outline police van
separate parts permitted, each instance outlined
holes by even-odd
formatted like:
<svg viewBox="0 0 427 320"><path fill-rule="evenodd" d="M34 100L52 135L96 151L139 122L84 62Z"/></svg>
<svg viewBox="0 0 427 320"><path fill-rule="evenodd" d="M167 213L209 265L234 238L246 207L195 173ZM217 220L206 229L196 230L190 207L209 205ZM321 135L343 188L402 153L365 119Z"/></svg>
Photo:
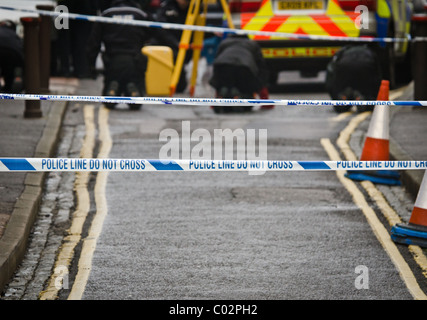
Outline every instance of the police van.
<svg viewBox="0 0 427 320"><path fill-rule="evenodd" d="M229 0L229 6L235 26L244 30L259 31L269 31L305 35L371 38L393 37L407 39L410 33L411 7L407 0ZM271 82L276 82L279 71L290 70L299 70L302 76L316 76L318 72L325 69L332 56L344 45L352 42L325 40L309 40L260 35L249 36L260 44L271 73ZM409 41L392 43L376 42L374 45L380 56L382 63L383 77L394 83L396 75L396 66L398 62L407 61ZM411 70L406 66L403 70L407 73Z"/></svg>

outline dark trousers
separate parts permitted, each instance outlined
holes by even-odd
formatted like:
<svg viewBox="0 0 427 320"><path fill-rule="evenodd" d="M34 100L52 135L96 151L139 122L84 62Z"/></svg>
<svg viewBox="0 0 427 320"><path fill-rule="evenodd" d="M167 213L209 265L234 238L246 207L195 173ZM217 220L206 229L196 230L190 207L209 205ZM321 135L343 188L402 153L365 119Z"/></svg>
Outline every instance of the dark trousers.
<svg viewBox="0 0 427 320"><path fill-rule="evenodd" d="M146 61L146 57L141 54L140 55L124 54L116 54L114 55L106 55L103 57L105 70L104 75L104 86L103 95L105 95L111 82L116 81L119 85L119 90L118 95L124 94L126 95L130 94L126 90L128 84L134 83L143 95L145 91L145 79Z"/></svg>
<svg viewBox="0 0 427 320"><path fill-rule="evenodd" d="M250 95L260 90L260 85L259 81L255 75L247 68L243 66L230 65L226 64L221 64L215 65L214 63L213 76L215 79L215 88L218 90L223 87L230 88L236 87L242 94L246 94Z"/></svg>
<svg viewBox="0 0 427 320"><path fill-rule="evenodd" d="M23 68L24 63L20 57L12 50L8 48L0 48L0 74L3 78L5 84L3 90L4 92L11 93L13 88L14 81L15 75L15 70L18 68Z"/></svg>
<svg viewBox="0 0 427 320"><path fill-rule="evenodd" d="M89 63L88 63L84 48L86 48L87 42L88 41L91 29L93 23L88 21L74 20L70 20L70 32L71 30L70 39L70 51L72 56L73 68L73 75L79 78L84 78L89 76Z"/></svg>

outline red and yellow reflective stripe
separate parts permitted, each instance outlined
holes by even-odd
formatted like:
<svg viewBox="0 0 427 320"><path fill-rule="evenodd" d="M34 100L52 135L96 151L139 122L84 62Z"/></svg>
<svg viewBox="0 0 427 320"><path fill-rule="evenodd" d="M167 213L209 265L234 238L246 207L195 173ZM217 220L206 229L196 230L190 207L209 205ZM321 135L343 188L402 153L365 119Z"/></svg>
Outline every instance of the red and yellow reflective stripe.
<svg viewBox="0 0 427 320"><path fill-rule="evenodd" d="M337 27L342 30L345 35L351 37L357 37L360 35L360 31L357 27L355 21L359 14L359 13L349 11L345 11L341 8L336 0L329 0L328 6L326 14ZM330 35L335 35L334 33Z"/></svg>
<svg viewBox="0 0 427 320"><path fill-rule="evenodd" d="M252 30L257 31L264 30L264 26L272 19L276 22L272 29L267 30L270 31L276 31L278 24L279 26L284 17L275 16L272 9L272 5L270 0L263 0L258 11L255 13L241 14L241 25L242 29L247 30ZM267 39L270 37L266 37Z"/></svg>
<svg viewBox="0 0 427 320"><path fill-rule="evenodd" d="M243 30L261 31L278 32L298 34L333 36L341 36L356 37L360 35L360 30L356 27L355 20L358 15L357 13L343 11L336 0L329 0L326 12L322 14L298 15L282 15L274 14L271 1L269 0L263 0L259 10L255 13L241 14L241 25ZM283 39L283 37L267 36L260 36L256 35L250 37L256 40Z"/></svg>

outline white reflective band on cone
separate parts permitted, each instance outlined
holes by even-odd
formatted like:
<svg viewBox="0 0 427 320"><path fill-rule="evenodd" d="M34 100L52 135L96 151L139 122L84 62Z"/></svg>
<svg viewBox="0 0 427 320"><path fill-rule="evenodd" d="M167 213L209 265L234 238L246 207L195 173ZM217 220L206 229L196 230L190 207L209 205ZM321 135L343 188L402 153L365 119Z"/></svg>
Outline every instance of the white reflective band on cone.
<svg viewBox="0 0 427 320"><path fill-rule="evenodd" d="M378 105L375 106L369 126L367 134L368 137L379 139L389 140L389 108L386 106L382 106Z"/></svg>
<svg viewBox="0 0 427 320"><path fill-rule="evenodd" d="M417 196L415 204L415 208L416 207L424 209L427 209L427 170L426 170Z"/></svg>

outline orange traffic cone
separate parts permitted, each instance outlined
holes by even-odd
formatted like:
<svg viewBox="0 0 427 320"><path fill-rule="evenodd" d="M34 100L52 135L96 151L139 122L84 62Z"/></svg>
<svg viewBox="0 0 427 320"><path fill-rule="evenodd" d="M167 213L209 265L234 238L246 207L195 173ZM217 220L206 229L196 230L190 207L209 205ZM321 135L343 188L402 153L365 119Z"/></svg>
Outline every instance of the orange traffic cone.
<svg viewBox="0 0 427 320"><path fill-rule="evenodd" d="M389 161L389 107L376 105L374 109L362 152L360 160L363 161ZM383 80L381 84L377 98L377 101L389 101L389 81Z"/></svg>
<svg viewBox="0 0 427 320"><path fill-rule="evenodd" d="M376 105L374 109L360 159L362 161L389 161L389 106ZM348 172L345 176L351 179L360 181L367 180L377 183L391 185L400 185L399 173L395 171L387 170L385 171ZM383 80L380 87L377 98L377 101L389 101L389 81Z"/></svg>
<svg viewBox="0 0 427 320"><path fill-rule="evenodd" d="M427 247L427 170L424 175L422 183L419 190L411 216L408 224L397 224L391 228L391 236L392 240L396 242L410 245L411 244L418 245L423 247Z"/></svg>

